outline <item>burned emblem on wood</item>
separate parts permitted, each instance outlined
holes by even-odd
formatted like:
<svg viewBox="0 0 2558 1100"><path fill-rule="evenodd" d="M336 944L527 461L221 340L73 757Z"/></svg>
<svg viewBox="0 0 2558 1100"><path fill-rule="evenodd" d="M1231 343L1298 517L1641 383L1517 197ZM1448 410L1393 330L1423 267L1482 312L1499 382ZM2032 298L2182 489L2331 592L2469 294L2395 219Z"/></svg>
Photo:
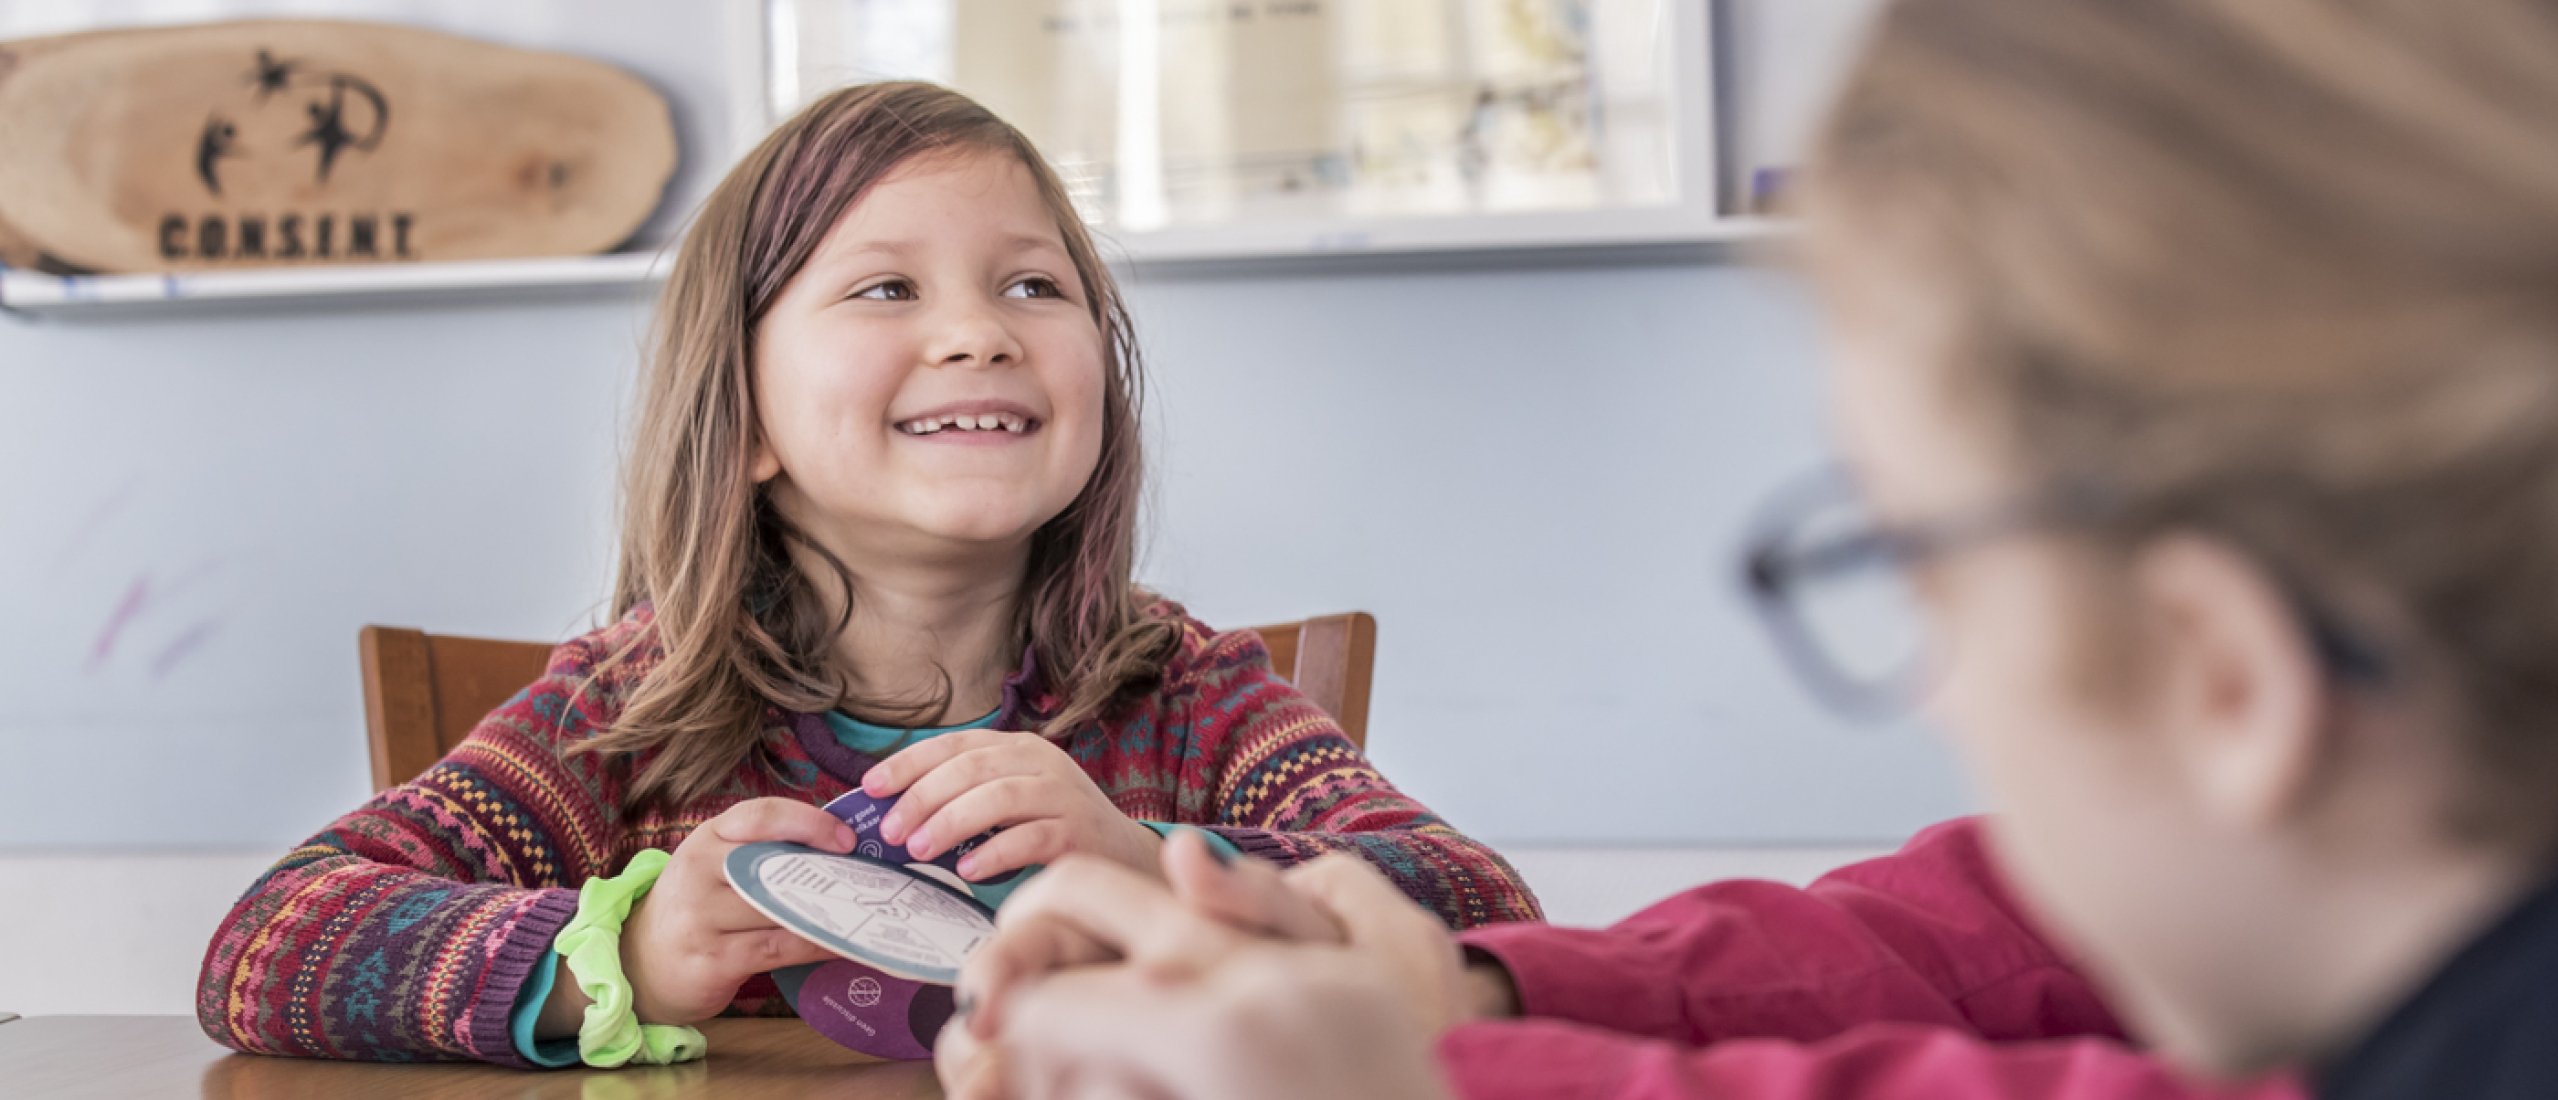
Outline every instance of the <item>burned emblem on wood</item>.
<svg viewBox="0 0 2558 1100"><path fill-rule="evenodd" d="M250 148L243 139L241 124L217 109L209 113L198 138L194 161L197 174L210 196L223 197L222 168L224 161L309 148L315 157L314 180L324 188L343 154L366 153L380 147L391 115L387 98L367 80L352 73L316 70L301 60L279 58L262 47L246 82L254 95L251 112L263 112L280 96L300 105L307 122L283 150ZM175 212L163 216L159 233L160 253L166 258L257 259L412 258L413 213L323 212L284 212L275 216L207 214L197 220ZM336 230L342 218L346 231L342 249Z"/></svg>

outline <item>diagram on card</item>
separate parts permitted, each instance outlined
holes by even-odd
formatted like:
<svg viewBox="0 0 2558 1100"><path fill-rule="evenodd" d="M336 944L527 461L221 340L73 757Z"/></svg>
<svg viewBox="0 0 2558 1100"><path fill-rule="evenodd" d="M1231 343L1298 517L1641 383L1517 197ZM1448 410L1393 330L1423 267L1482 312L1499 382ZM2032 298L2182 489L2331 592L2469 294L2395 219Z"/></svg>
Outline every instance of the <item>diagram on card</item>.
<svg viewBox="0 0 2558 1100"><path fill-rule="evenodd" d="M740 846L729 854L723 867L727 878L749 904L781 925L846 958L913 980L946 984L955 983L961 963L994 932L991 910L951 888L899 865L860 855L838 855L790 843L764 842Z"/></svg>

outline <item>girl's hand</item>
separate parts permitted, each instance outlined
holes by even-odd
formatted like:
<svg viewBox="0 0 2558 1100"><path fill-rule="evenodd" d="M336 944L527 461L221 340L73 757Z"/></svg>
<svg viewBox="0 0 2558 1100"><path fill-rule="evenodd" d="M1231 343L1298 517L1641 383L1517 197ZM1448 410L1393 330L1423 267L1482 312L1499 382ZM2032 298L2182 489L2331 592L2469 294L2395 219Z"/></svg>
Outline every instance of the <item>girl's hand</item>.
<svg viewBox="0 0 2558 1100"><path fill-rule="evenodd" d="M1034 864L1050 864L1073 852L1094 855L1152 876L1161 841L1155 832L1123 815L1064 750L1033 733L970 729L941 735L899 751L869 770L862 789L875 798L903 795L881 823L881 836L891 844L903 844L917 860L927 860L972 837L1000 827L1003 831L960 860L958 872L974 882Z"/></svg>
<svg viewBox="0 0 2558 1100"><path fill-rule="evenodd" d="M637 1018L651 1024L690 1024L721 1012L747 978L773 969L835 958L830 952L773 923L739 897L727 882L722 865L731 849L755 841L791 841L839 854L852 851L857 839L849 826L816 806L779 797L742 802L700 826L676 848L657 882L632 910L621 935L621 962L633 988Z"/></svg>
<svg viewBox="0 0 2558 1100"><path fill-rule="evenodd" d="M945 1059L936 1065L952 1100L1120 1095L1178 1098L1422 1098L1448 1095L1434 1068L1426 1026L1414 1020L1394 981L1360 950L1336 946L1251 944L1190 978L1172 979L1132 967L1089 968L1060 973L1023 990L999 1039L980 1045L956 1025L945 1032Z"/></svg>

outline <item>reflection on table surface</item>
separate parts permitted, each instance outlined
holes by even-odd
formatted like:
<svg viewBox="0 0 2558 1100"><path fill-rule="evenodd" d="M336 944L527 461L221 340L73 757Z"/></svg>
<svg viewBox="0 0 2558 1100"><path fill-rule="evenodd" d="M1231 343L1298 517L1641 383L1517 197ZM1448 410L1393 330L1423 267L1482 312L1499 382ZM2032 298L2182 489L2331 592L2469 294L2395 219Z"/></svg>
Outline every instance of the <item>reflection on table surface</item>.
<svg viewBox="0 0 2558 1100"><path fill-rule="evenodd" d="M479 1064L379 1064L236 1055L208 1040L190 1016L32 1016L0 1026L0 1081L11 1098L200 1096L207 1100L391 1096L428 1098L504 1096L510 1100L688 1100L692 1098L841 1098L845 1100L920 1100L941 1095L927 1063L879 1063L834 1045L797 1019L718 1019L701 1026L711 1048L706 1060L682 1066L615 1070L526 1071Z"/></svg>

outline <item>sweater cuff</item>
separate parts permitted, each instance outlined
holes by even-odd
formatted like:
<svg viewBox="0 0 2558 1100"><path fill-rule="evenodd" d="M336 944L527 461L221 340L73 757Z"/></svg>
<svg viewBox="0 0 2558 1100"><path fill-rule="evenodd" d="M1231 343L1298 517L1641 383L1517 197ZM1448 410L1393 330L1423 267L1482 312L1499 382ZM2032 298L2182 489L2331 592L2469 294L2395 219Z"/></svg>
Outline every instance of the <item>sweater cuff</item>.
<svg viewBox="0 0 2558 1100"><path fill-rule="evenodd" d="M1273 831L1251 828L1219 826L1199 826L1202 830L1229 843L1238 854L1249 855L1284 867L1303 862L1309 857L1296 846L1286 840L1284 834Z"/></svg>
<svg viewBox="0 0 2558 1100"><path fill-rule="evenodd" d="M575 913L578 894L573 890L554 888L528 891L534 895L529 904L507 917L499 933L499 943L482 976L482 988L472 1002L467 1020L466 1042L474 1055L490 1062L521 1068L537 1068L541 1066L517 1048L512 1025L515 1010L560 931Z"/></svg>
<svg viewBox="0 0 2558 1100"><path fill-rule="evenodd" d="M1215 831L1203 827L1185 826L1178 824L1142 820L1137 823L1157 833L1161 838L1168 841L1176 831L1185 827L1194 829L1206 838L1211 847L1229 857L1245 854L1243 850L1233 841Z"/></svg>
<svg viewBox="0 0 2558 1100"><path fill-rule="evenodd" d="M535 1065L547 1068L559 1068L579 1064L580 1059L575 1038L540 1040L535 1033L541 1012L555 985L560 962L560 955L554 950L547 951L536 967L512 1013L510 1024L511 1039L518 1054Z"/></svg>
<svg viewBox="0 0 2558 1100"><path fill-rule="evenodd" d="M1519 998L1521 1016L1586 1021L1614 1030L1655 1037L1678 1037L1687 1033L1686 1015L1675 982L1665 980L1657 967L1659 960L1629 949L1625 939L1598 930L1559 928L1538 921L1486 925L1457 934L1463 947L1497 960L1508 972Z"/></svg>

